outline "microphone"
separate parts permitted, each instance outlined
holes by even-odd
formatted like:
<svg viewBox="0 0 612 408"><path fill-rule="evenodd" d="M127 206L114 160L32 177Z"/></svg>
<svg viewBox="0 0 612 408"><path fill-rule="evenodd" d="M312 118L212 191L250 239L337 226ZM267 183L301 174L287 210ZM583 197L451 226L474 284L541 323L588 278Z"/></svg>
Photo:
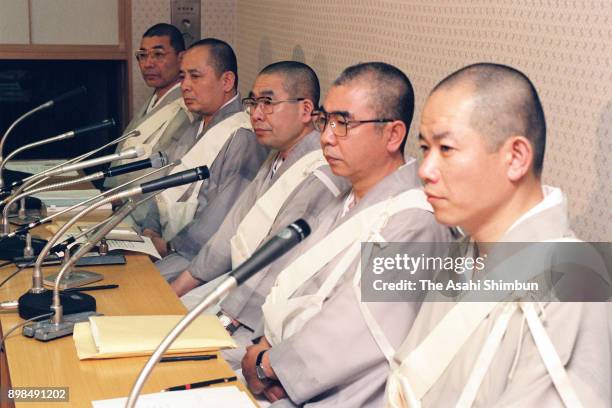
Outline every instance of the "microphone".
<svg viewBox="0 0 612 408"><path fill-rule="evenodd" d="M68 252L67 257L55 279L54 290L45 292L43 299L46 301L53 294L51 310L55 312L50 319L27 326L23 331L24 336L33 337L42 341L46 341L72 334L75 322L86 321L88 317L95 314L96 306L96 301L93 296L76 292L77 297L73 297L74 293L61 293L59 289L60 280L63 275L74 267L80 258L90 251L96 243L104 237L130 213L135 207L152 198L154 194L134 204L131 199L103 223L100 228L89 241L80 246L71 257ZM94 274L93 281L103 279L102 275L85 271L76 273ZM69 315L64 320L63 309L65 305ZM74 313L75 308L78 312Z"/></svg>
<svg viewBox="0 0 612 408"><path fill-rule="evenodd" d="M141 184L138 188L140 188L140 194L146 194L157 190L166 189L177 186L191 183L197 181L207 179L211 176L207 166L201 166L164 177L159 179L146 182Z"/></svg>
<svg viewBox="0 0 612 408"><path fill-rule="evenodd" d="M53 106L56 104L68 99L78 96L86 94L87 90L85 86L81 86L77 88L76 88L61 95L47 102L47 104L50 104L49 107Z"/></svg>
<svg viewBox="0 0 612 408"><path fill-rule="evenodd" d="M311 231L309 226L303 219L299 219L283 229L254 252L252 256L241 264L233 271L228 275L236 280L236 286L241 284L248 279L254 274L277 259L295 246L309 235Z"/></svg>
<svg viewBox="0 0 612 408"><path fill-rule="evenodd" d="M145 154L145 149L141 146L136 146L111 155L104 156L97 158L71 164L64 164L53 170L47 170L36 175L38 182L42 181L41 179L67 172L68 172L107 163L119 159L129 159L141 156ZM29 194L22 194L28 184L23 184L7 202L3 210L3 231L2 236L6 236L8 233L8 212L12 204L16 201L16 197L23 198ZM26 225L32 221L26 220L20 224L22 225ZM25 216L25 209L22 204L22 209ZM29 181L31 187L32 185L31 181L35 179L34 178ZM6 202L6 198L2 203ZM24 203L25 199L21 202Z"/></svg>
<svg viewBox="0 0 612 408"><path fill-rule="evenodd" d="M115 121L112 119L106 119L106 120L63 133L59 135L38 141L25 145L11 152L5 159L0 162L0 179L2 179L3 172L9 160L21 152L43 145L54 142L68 139L83 133L115 126ZM17 186L23 184L23 180L11 183L11 186Z"/></svg>
<svg viewBox="0 0 612 408"><path fill-rule="evenodd" d="M162 152L158 152L151 155L150 159L147 159L118 166L112 167L103 172L103 177L112 177L148 168L159 168L164 166L168 164L168 160L167 155Z"/></svg>
<svg viewBox="0 0 612 408"><path fill-rule="evenodd" d="M58 168L63 165L73 163L79 162L110 146L121 142L131 137L140 135L140 132L138 130L134 130L111 141L102 146L81 155L75 158L66 161L66 162L58 164L47 170L48 171L54 170ZM4 192L7 191L11 191L13 187L17 187L35 180L37 179L40 173L38 174L31 175L21 180L13 183L9 186L3 187L0 191ZM0 202L1 205L4 202Z"/></svg>
<svg viewBox="0 0 612 408"><path fill-rule="evenodd" d="M46 244L37 257L35 265L33 269L32 284L30 291L20 297L19 302L19 313L22 318L27 319L49 312L50 299L49 295L44 294L49 292L43 287L43 282L41 266L50 249L54 246L63 234L79 219L104 204L120 199L124 199L154 191L202 180L209 177L209 172L207 166L202 166L191 169L169 176L163 177L158 180L147 182L135 187L124 190L98 201L82 210L74 216L60 228L57 232ZM87 311L88 309L79 308L79 302L77 302L69 308L66 306L67 314Z"/></svg>
<svg viewBox="0 0 612 408"><path fill-rule="evenodd" d="M134 408L143 386L151 372L162 356L175 340L191 323L197 317L207 308L214 304L221 298L262 268L279 258L294 247L310 234L310 227L303 219L299 219L282 230L275 236L253 253L253 255L236 269L224 280L177 324L163 340L151 356L141 371L133 386L125 406L127 408Z"/></svg>
<svg viewBox="0 0 612 408"><path fill-rule="evenodd" d="M112 193L130 184L153 175L176 165L181 161L176 161L157 168L153 171L152 171L137 177L113 188L81 202L73 205L58 212L24 226L13 231L4 237L0 237L0 244L7 238L11 238L15 236L24 234L28 231L40 225L47 223L56 218L77 208L88 204L102 197ZM51 252L63 252L61 248L57 246L51 249ZM104 172L99 172L95 174L101 174ZM165 156L162 152L161 154Z"/></svg>
<svg viewBox="0 0 612 408"><path fill-rule="evenodd" d="M63 101L80 95L86 93L86 89L83 85L81 87L74 89L40 105L27 112L14 121L9 127L0 140L0 162L2 162L4 145L8 136L17 125L25 119L35 113L51 107L58 103ZM0 176L0 188L4 186L4 182Z"/></svg>
<svg viewBox="0 0 612 408"><path fill-rule="evenodd" d="M103 156L93 159L86 160L81 162L69 164L65 164L53 170L49 170L38 174L38 176L49 177L68 172L82 169L108 163L117 160L132 159L145 155L145 150L143 146L136 146L124 150L120 152L109 155Z"/></svg>

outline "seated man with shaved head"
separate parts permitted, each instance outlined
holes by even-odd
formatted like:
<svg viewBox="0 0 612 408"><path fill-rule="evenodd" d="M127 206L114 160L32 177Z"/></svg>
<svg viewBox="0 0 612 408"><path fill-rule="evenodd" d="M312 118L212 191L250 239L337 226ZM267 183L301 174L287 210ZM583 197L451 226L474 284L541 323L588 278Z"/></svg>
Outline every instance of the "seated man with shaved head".
<svg viewBox="0 0 612 408"><path fill-rule="evenodd" d="M611 311L609 303L544 301L529 294L518 292L497 301L433 301L424 303L410 332L391 363L395 367L387 383L386 404L392 407L481 407L504 406L529 407L559 407L564 406L611 407ZM469 66L450 75L434 88L423 109L420 127L420 140L424 158L419 172L438 221L447 225L458 226L467 234L459 256L489 256L485 264L492 270L471 270L471 276L462 277L473 283L504 263L494 263L491 257L501 253L503 262L509 260L507 249L527 242L533 248L541 248L542 243L575 240L569 225L566 197L558 188L543 185L541 180L546 140L545 118L538 94L530 80L522 73L508 66L483 63ZM541 253L535 252L525 262L525 268L510 267L506 270L512 279L533 266ZM551 262L556 258L543 254L544 261Z"/></svg>
<svg viewBox="0 0 612 408"><path fill-rule="evenodd" d="M310 237L270 267L265 277L275 281L262 307L264 334L256 345L250 347L242 361L243 373L254 394L262 393L277 406L350 407L378 406L382 404L386 376L389 370L385 347L373 340L370 331L374 327L389 337L389 345L394 346L406 335L419 306L418 302L362 302L360 284L361 242L372 242L372 246L385 247L387 242L426 243L450 240L449 230L436 223L418 180L416 159L403 157L403 148L413 115L414 95L410 81L402 71L388 64L373 62L348 67L333 84L327 95L322 109L315 117L315 124L321 132L321 146L332 171L350 182L352 189L331 202L322 214Z"/></svg>
<svg viewBox="0 0 612 408"><path fill-rule="evenodd" d="M319 141L321 135L313 126L311 114L319 105L319 82L315 72L306 64L294 61L281 61L266 66L258 75L248 97L243 100L259 143L273 149L253 180L239 197L218 229L193 260L171 285L188 309L195 307L218 281L211 282L241 264L266 240L297 219L303 218L313 227L330 202L348 188L347 180L333 174L324 158ZM249 345L253 330L259 326L261 319L261 306L273 282L264 269L253 276L224 299L218 317L240 346ZM239 366L244 351L244 347L235 350L225 351L224 356L230 363Z"/></svg>
<svg viewBox="0 0 612 408"><path fill-rule="evenodd" d="M184 40L182 34L175 26L163 23L158 23L146 30L142 37L139 49L135 52L135 56L144 81L153 91L151 95L135 114L128 125L124 130L124 134L136 130L140 131L140 135L132 137L118 144L116 151L120 151L133 146L141 145L146 149L147 155L157 151L169 153L169 148L179 140L194 119L192 115L184 105L181 95L179 72L181 58L185 50ZM128 174L106 178L104 184L105 188L112 188L147 172L143 170L136 173L132 172ZM133 217L141 221L146 214L140 206L133 213ZM137 159L112 163L116 165L126 163ZM170 161L177 159L170 154Z"/></svg>

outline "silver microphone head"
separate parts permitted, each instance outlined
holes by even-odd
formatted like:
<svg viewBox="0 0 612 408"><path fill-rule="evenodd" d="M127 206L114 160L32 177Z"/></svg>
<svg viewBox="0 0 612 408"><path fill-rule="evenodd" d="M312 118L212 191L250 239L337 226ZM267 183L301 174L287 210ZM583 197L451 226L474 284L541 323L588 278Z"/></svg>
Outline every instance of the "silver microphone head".
<svg viewBox="0 0 612 408"><path fill-rule="evenodd" d="M155 153L150 157L151 163L151 167L154 168L160 168L166 166L168 163L168 158L166 154L160 151L160 152Z"/></svg>
<svg viewBox="0 0 612 408"><path fill-rule="evenodd" d="M140 146L131 147L120 152L119 155L119 159L123 160L124 159L131 159L143 156L145 154L145 150L143 146L139 145Z"/></svg>

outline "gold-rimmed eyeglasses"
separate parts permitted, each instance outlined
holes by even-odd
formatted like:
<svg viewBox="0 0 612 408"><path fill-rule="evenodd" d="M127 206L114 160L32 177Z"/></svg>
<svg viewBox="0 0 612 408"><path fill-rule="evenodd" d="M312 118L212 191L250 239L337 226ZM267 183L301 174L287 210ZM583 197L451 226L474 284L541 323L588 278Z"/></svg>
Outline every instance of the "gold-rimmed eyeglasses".
<svg viewBox="0 0 612 408"><path fill-rule="evenodd" d="M298 98L282 100L274 100L268 97L261 97L257 98L245 98L241 101L245 110L248 114L252 114L256 109L259 106L264 114L269 114L273 113L275 106L281 103L294 103L299 102L305 100L305 98Z"/></svg>
<svg viewBox="0 0 612 408"><path fill-rule="evenodd" d="M346 137L349 128L354 128L365 123L384 123L393 122L395 119L382 118L363 120L358 120L348 119L345 114L336 112L329 113L321 110L312 113L313 122L316 129L322 133L328 125L329 125L334 135L338 137Z"/></svg>
<svg viewBox="0 0 612 408"><path fill-rule="evenodd" d="M163 61L168 54L173 53L173 51L165 51L160 49L156 49L151 51L140 50L135 53L135 58L136 56L137 61L141 63L146 61L150 57L155 62L159 62Z"/></svg>

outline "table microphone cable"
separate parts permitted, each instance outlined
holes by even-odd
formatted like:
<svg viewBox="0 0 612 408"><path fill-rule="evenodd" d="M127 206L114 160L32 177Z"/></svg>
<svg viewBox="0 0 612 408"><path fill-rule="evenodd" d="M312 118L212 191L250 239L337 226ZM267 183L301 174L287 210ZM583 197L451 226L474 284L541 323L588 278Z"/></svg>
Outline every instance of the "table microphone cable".
<svg viewBox="0 0 612 408"><path fill-rule="evenodd" d="M17 268L17 270L13 272L6 278L1 282L0 283L0 288L7 282L12 278L22 271L33 265L33 261L31 264L25 265Z"/></svg>
<svg viewBox="0 0 612 408"><path fill-rule="evenodd" d="M8 261L0 263L0 268L2 268L11 264L14 263L11 259L10 261ZM0 239L1 241L1 237Z"/></svg>
<svg viewBox="0 0 612 408"><path fill-rule="evenodd" d="M48 313L36 316L33 317L24 321L13 327L7 332L5 336L0 338L0 352L4 351L4 345L5 339L7 339L12 332L28 323L38 320L43 318L50 317L55 313L53 312L49 313Z"/></svg>

